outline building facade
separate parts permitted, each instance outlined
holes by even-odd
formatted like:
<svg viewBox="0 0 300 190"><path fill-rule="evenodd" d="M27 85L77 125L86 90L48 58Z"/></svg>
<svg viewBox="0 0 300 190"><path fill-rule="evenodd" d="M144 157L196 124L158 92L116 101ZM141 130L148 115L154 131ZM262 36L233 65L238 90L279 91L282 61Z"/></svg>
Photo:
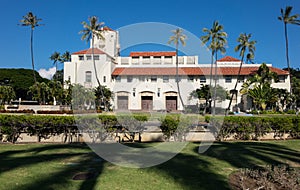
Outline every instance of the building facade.
<svg viewBox="0 0 300 190"><path fill-rule="evenodd" d="M87 88L92 88L98 85L96 80L92 57L93 52L99 79L101 84L109 88L114 93L113 108L117 110L146 111L152 110L157 111L182 111L186 107L194 107L199 105L201 101L190 96L190 93L202 85L214 85L215 79L210 80L211 64L198 64L198 56L178 56L178 65L176 65L176 52L131 52L129 57L119 56L119 49L120 49L118 32L105 27L104 32L105 40L100 39L95 41L94 47L91 45L89 49L76 52L71 55L71 62L64 62L64 80L70 80L71 83L80 84ZM240 60L227 56L217 61L217 72L216 83L228 91L233 90L236 82L238 79L237 94L232 103L232 107L236 105L242 110L249 110L252 106L251 101L246 101L249 97L242 96L239 92L244 81L245 81L258 70L260 64L243 64L241 72L241 77L237 78L240 64ZM271 71L276 72L280 78L278 83L273 82L272 87L277 88L281 88L289 90L290 81L288 73L285 71L268 65ZM216 107L228 108L229 100L216 101ZM177 77L178 83L176 82Z"/></svg>

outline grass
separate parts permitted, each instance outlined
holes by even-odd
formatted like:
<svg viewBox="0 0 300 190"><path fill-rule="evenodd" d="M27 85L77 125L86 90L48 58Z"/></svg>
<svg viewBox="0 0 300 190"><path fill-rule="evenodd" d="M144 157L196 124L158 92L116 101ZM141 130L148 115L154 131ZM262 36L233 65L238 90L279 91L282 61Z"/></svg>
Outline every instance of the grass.
<svg viewBox="0 0 300 190"><path fill-rule="evenodd" d="M73 144L19 144L15 145L9 144L0 144L0 189L4 190L64 189L69 190L111 189L115 190L120 189L124 190L129 189L143 189L147 190L166 189L229 189L228 182L228 176L233 172L241 168L258 166L272 164L288 164L294 167L300 167L300 140L289 140L285 141L250 142L216 142L203 154L198 154L198 149L199 143L189 143L184 150L168 161L162 164L153 167L142 169L127 168L114 165L108 162L99 160L98 156L93 153L87 145ZM91 171L89 170L97 171L96 177L88 180L71 180L76 173ZM137 147L149 146L149 144L138 144Z"/></svg>

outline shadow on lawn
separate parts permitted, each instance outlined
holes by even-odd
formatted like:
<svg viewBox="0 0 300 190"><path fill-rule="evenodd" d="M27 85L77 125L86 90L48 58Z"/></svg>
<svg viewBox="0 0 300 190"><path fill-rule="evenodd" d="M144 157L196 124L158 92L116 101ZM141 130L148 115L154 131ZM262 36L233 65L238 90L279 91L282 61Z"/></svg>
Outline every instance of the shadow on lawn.
<svg viewBox="0 0 300 190"><path fill-rule="evenodd" d="M300 152L289 148L286 146L268 142L215 142L203 155L225 161L235 167L240 168L244 168L255 167L263 165L273 165L286 164L292 167L300 167ZM193 150L198 153L198 146ZM287 142L286 140L282 142Z"/></svg>
<svg viewBox="0 0 300 190"><path fill-rule="evenodd" d="M68 182L76 173L89 171L92 169L94 173L94 177L91 179L82 181L79 190L88 189L92 189L95 185L97 179L100 175L103 168L103 162L95 162L96 155L90 151L90 149L85 145L56 144L52 145L47 144L42 146L37 147L24 150L10 150L0 153L0 173L2 174L17 168L20 168L36 164L46 163L54 161L62 161L74 158L74 157L79 156L84 159L76 160L76 163L64 163L67 165L62 169L55 173L50 173L44 177L41 176L32 181L31 183L21 186L14 188L18 190L23 189L25 190L30 189L34 190L37 189L54 189L54 186L58 185L61 186L65 186L62 184L69 184Z"/></svg>

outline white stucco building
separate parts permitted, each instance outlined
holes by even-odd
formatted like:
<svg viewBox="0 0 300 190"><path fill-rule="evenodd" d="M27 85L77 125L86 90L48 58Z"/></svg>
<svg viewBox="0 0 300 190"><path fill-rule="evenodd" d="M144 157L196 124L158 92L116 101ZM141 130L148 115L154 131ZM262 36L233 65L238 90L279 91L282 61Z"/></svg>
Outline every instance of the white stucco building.
<svg viewBox="0 0 300 190"><path fill-rule="evenodd" d="M199 100L190 97L190 93L201 85L210 84L210 64L198 64L198 56L191 55L187 56L179 56L178 59L179 92L175 81L176 75L176 52L131 52L128 57L119 56L119 49L120 49L118 32L106 27L104 31L105 40L96 40L93 48L92 43L89 49L76 52L71 55L71 62L64 62L64 80L69 80L73 83L78 83L87 88L92 88L98 85L96 80L92 58L92 51L93 51L99 78L101 85L106 86L112 90L114 94L114 100L113 105L115 110L129 110L141 111L157 110L178 111L183 110L183 106L194 106L199 104ZM227 56L217 61L217 84L229 91L234 89L240 64L240 60ZM260 64L244 64L242 68L237 90L239 91L244 81L258 70ZM272 87L279 88L289 89L289 77L286 71L267 65L271 70L277 73L280 79L278 83L273 83ZM232 102L232 106L238 105L241 110L247 110L252 106L250 101L243 101L248 97L243 97L239 92L238 95ZM228 108L229 99L222 102L217 102L218 107ZM179 94L181 95L182 105ZM212 84L215 84L213 79Z"/></svg>

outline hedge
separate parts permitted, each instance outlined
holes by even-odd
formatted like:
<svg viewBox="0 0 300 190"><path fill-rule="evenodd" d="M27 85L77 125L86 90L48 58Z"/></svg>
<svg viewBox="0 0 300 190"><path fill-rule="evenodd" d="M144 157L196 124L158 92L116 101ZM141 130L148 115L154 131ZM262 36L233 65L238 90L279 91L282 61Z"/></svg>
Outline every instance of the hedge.
<svg viewBox="0 0 300 190"><path fill-rule="evenodd" d="M218 121L218 117L213 118L211 117L206 117L206 121L211 123L212 127L216 127L219 132L217 137L220 141L230 136L234 135L235 139L248 140L252 139L257 140L264 135L269 132L273 132L275 133L274 137L281 137L285 134L288 133L291 138L300 138L300 117L294 116L288 116L274 116L270 117L266 116L261 116L257 117L253 116L229 116L224 118Z"/></svg>
<svg viewBox="0 0 300 190"><path fill-rule="evenodd" d="M139 127L143 122L147 121L148 117L144 115L133 115L133 117L126 115L121 116L109 115L99 115L95 114L93 115L87 114L89 115L68 116L46 115L12 115L0 114L0 141L2 135L7 135L7 141L14 143L19 139L21 133L26 133L31 136L36 135L39 141L43 138L47 139L51 136L62 134L73 134L79 132L79 130L90 130L107 133L116 130L115 126L124 125L124 123L119 123L120 117L124 120L130 120L132 117L131 121L139 122Z"/></svg>

